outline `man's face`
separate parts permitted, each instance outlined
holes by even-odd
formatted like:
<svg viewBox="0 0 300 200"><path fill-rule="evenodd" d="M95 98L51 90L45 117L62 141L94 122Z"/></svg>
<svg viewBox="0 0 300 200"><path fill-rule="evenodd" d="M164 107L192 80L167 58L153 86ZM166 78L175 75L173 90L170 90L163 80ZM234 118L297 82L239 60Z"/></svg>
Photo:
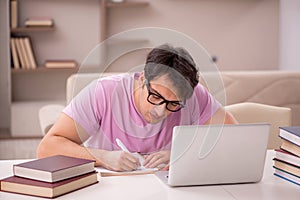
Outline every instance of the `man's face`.
<svg viewBox="0 0 300 200"><path fill-rule="evenodd" d="M155 79L148 82L148 88L147 87L145 83L144 84L141 88L141 95L139 99L140 106L140 111L146 121L152 124L158 123L159 122L166 118L172 112L167 109L166 107L166 103L162 103L161 105L154 105L147 100L149 93L148 89L149 89L152 94L154 99L152 99L155 103L157 97L157 102L160 102L164 100L177 102L180 101L180 100L176 94L176 91L172 83L168 78L167 76L162 76L160 77ZM173 106L173 104L168 104L169 107ZM161 98L158 97L163 97Z"/></svg>

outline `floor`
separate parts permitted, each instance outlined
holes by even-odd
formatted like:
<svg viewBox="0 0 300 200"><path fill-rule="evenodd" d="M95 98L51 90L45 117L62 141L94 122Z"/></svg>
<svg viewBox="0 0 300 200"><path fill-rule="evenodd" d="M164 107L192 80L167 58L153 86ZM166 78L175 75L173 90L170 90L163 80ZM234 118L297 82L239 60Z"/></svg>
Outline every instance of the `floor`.
<svg viewBox="0 0 300 200"><path fill-rule="evenodd" d="M0 160L9 159L29 159L36 158L36 150L42 138L1 138L0 141Z"/></svg>

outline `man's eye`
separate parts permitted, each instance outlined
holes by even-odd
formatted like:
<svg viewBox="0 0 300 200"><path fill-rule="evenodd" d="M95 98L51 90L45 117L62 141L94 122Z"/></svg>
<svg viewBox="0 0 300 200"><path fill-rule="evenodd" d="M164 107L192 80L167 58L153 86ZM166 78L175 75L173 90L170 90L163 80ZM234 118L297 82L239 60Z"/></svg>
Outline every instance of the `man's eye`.
<svg viewBox="0 0 300 200"><path fill-rule="evenodd" d="M152 98L154 99L158 99L157 100L162 98L154 94L152 94Z"/></svg>
<svg viewBox="0 0 300 200"><path fill-rule="evenodd" d="M172 104L171 102L171 106L174 107L180 106L180 104L178 103L173 102Z"/></svg>

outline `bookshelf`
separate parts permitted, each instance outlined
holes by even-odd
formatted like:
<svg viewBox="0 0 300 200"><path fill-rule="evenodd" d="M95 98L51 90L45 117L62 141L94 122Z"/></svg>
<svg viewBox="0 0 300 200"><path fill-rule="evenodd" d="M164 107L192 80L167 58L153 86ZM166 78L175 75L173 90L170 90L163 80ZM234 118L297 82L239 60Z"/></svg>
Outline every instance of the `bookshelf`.
<svg viewBox="0 0 300 200"><path fill-rule="evenodd" d="M16 74L33 73L38 73L36 74L43 72L57 72L55 71L59 70L59 72L63 72L63 71L75 73L79 70L79 67L71 68L58 68L60 69L54 68L38 67L35 69L12 69L11 71L12 75Z"/></svg>
<svg viewBox="0 0 300 200"><path fill-rule="evenodd" d="M74 68L46 68L42 66L44 61L47 57L40 58L40 52L47 52L40 44L41 40L53 37L57 33L62 31L63 23L56 18L61 17L59 13L52 15L55 22L54 26L44 27L25 27L23 21L20 20L17 27L11 28L10 15L10 0L5 0L0 2L0 27L1 31L0 40L1 47L4 47L0 55L0 63L2 66L0 69L0 87L1 91L0 102L0 108L1 112L0 121L0 134L4 133L6 134L10 132L11 136L16 137L21 136L16 133L22 131L26 134L38 135L37 131L40 131L38 119L38 111L42 106L50 104L64 104L66 91L66 81L69 76L74 73L90 73L98 69L94 66L88 66L84 69ZM12 67L13 63L11 58L10 37L28 36L32 39L31 42L37 61L37 67L33 69L16 69ZM104 40L108 37L107 33L109 28L108 15L111 9L124 9L132 7L144 7L149 5L148 1L129 0L119 3L110 2L109 0L92 1L92 5L98 5L99 7L93 7L93 12L96 10L99 16L97 25L99 29L98 38L98 43ZM35 5L34 1L22 1L18 0L19 6L17 11L19 20L30 16L25 16L34 4L34 9L41 8L45 8L41 4L48 1L39 1ZM85 3L68 1L58 2L49 1L50 6L56 5L56 9L67 8L71 4L76 4L79 10L79 5L87 5ZM108 45L113 46L126 43L146 42L142 39L119 39ZM22 122L24 125L21 129L17 127L21 120L29 120L34 125ZM42 12L32 12L32 14L38 16ZM34 44L39 44L37 49ZM40 41L35 41L37 37ZM27 6L29 3L31 6Z"/></svg>
<svg viewBox="0 0 300 200"><path fill-rule="evenodd" d="M11 15L10 11L10 0L6 0L8 13L6 21L7 25L6 28L9 37L7 38L8 44L7 48L9 52L7 60L9 77L10 84L8 88L10 95L9 94L10 120L8 126L10 130L10 135L14 137L30 136L32 137L40 135L41 131L39 125L38 113L40 108L46 105L53 104L65 104L66 84L66 80L71 74L76 73L79 69L78 67L72 68L47 68L43 66L45 59L38 59L39 53L43 49L35 47L36 38L43 38L45 39L53 37L57 31L60 31L61 27L56 27L56 25L40 26L25 26L24 17L31 17L23 14L22 18L17 18L16 26L11 27L10 19ZM20 62L20 68L15 68L13 65L13 61L10 59L12 55L9 42L14 37L18 38L29 37L30 39L36 63L35 67L22 66ZM26 6L27 2L22 2L18 0L17 2L18 6L16 14L18 16ZM43 15L32 12L35 16ZM31 123L24 123L27 119ZM56 15L50 17L55 19Z"/></svg>
<svg viewBox="0 0 300 200"><path fill-rule="evenodd" d="M10 31L13 35L14 34L26 33L39 32L50 31L54 31L55 29L54 25L53 27L23 27L11 28Z"/></svg>
<svg viewBox="0 0 300 200"><path fill-rule="evenodd" d="M37 63L37 65L35 68L21 67L17 69L11 66L11 81L12 85L11 90L11 103L13 107L15 102L19 104L23 102L28 104L28 101L54 101L63 100L63 92L66 90L60 89L58 92L57 88L64 88L67 77L74 73L78 72L78 67L74 68L49 68L43 67L41 63ZM50 32L55 31L55 26L37 27L21 27L10 28L10 33L11 37L22 37L25 35L34 33L37 34L42 34L46 32ZM43 96L38 93L37 94L30 92L31 88L37 91L43 92L42 91L47 88L47 90L51 94ZM46 84L43 80L49 80L50 83L54 77L56 84ZM28 98L28 94L32 94L32 98ZM39 76L43 76L42 80ZM50 86L55 85L55 88ZM46 36L51 37L49 34ZM61 78L56 78L59 76ZM32 39L31 42L33 44ZM60 75L63 74L63 76Z"/></svg>

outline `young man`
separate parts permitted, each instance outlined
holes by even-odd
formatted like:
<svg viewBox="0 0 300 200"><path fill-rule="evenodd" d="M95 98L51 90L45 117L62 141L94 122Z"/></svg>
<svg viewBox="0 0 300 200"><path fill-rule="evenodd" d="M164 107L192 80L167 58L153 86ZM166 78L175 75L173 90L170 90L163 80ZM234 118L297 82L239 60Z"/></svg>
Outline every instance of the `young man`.
<svg viewBox="0 0 300 200"><path fill-rule="evenodd" d="M116 142L116 138L120 139L131 152L138 152L145 156L144 167L156 167L161 164L169 163L172 132L174 126L179 125L236 123L236 121L208 92L198 81L198 72L192 58L188 52L182 48L175 48L166 44L155 48L148 54L144 71L139 73L107 77L94 81L77 95L64 110L59 118L40 143L38 150L38 157L44 157L56 154L60 154L96 160L96 165L117 171L134 170L139 166L139 160L131 154L120 149Z"/></svg>

